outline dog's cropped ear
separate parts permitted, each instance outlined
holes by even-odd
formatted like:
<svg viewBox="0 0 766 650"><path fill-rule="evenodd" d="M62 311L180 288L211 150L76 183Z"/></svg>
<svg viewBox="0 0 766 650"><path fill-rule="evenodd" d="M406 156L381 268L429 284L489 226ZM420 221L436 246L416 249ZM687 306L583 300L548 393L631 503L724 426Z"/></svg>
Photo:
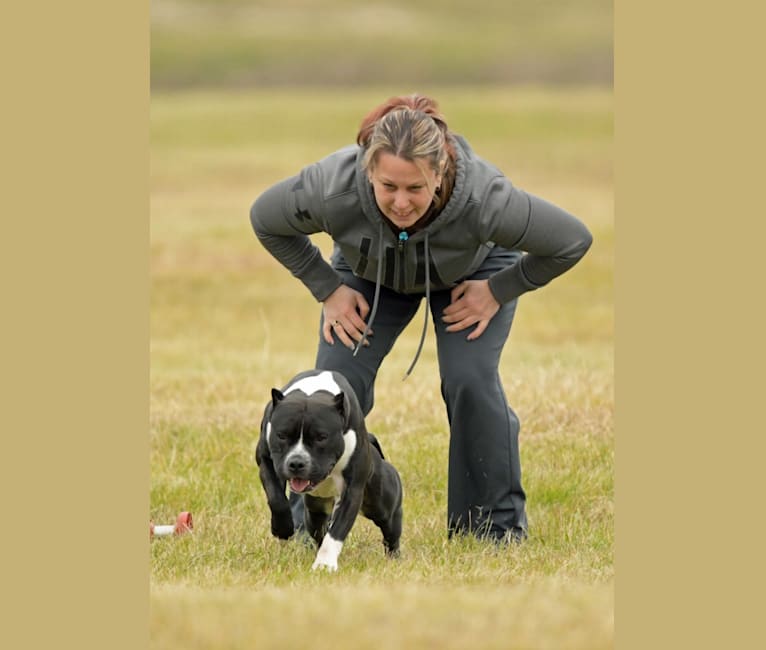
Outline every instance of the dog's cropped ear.
<svg viewBox="0 0 766 650"><path fill-rule="evenodd" d="M343 419L344 427L344 431L349 428L350 414L351 409L349 400L344 392L339 392L334 399L335 405Z"/></svg>
<svg viewBox="0 0 766 650"><path fill-rule="evenodd" d="M284 399L284 395L281 391L276 388L272 388L271 394L272 396L272 407L276 407L278 403Z"/></svg>

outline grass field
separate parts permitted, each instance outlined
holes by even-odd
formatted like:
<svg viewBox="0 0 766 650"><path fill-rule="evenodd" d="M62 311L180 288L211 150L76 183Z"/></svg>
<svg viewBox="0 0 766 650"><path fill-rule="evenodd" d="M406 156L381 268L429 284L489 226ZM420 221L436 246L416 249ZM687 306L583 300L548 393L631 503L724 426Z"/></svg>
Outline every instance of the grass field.
<svg viewBox="0 0 766 650"><path fill-rule="evenodd" d="M405 487L405 524L400 561L386 561L376 528L360 518L340 556L340 572L330 575L309 572L314 550L299 542L278 543L268 532L268 511L252 457L260 418L270 390L314 363L319 308L306 289L263 251L249 228L248 211L253 199L271 183L353 140L361 115L399 88L376 90L153 93L151 111L151 454L150 517L166 524L182 509L194 512L196 531L186 538L154 540L150 546L151 648L234 649L303 646L314 648L607 648L613 645L613 244L612 99L610 90L525 88L499 89L424 88L438 98L452 128L466 136L478 152L498 165L517 185L565 207L584 220L596 237L593 247L581 264L545 289L522 297L500 370L508 395L523 424L520 440L531 537L523 546L498 551L471 539L445 540L448 427L440 396L433 332L410 379L400 381L417 345L422 313L416 317L382 367L368 424L401 474ZM316 243L327 252L330 242L319 235Z"/></svg>

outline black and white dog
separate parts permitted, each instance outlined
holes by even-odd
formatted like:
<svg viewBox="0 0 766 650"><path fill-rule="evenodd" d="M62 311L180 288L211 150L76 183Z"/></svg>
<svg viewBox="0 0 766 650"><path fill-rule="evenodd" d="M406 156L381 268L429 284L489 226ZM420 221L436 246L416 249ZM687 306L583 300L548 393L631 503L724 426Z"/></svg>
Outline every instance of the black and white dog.
<svg viewBox="0 0 766 650"><path fill-rule="evenodd" d="M294 534L294 525L285 485L304 500L304 522L307 530L319 547L312 569L323 568L334 572L344 542L360 511L381 529L386 554L397 556L402 528L402 486L398 471L384 459L376 438L367 432L362 411L351 386L339 372L312 370L298 374L281 390L272 388L272 398L265 409L255 458L271 512L271 532L277 538L286 539Z"/></svg>

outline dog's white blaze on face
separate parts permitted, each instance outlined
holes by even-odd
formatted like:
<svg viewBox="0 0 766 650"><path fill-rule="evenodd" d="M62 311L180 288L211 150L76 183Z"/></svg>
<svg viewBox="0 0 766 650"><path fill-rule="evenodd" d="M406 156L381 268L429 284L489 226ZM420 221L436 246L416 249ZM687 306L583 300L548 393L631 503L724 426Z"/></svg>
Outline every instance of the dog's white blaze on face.
<svg viewBox="0 0 766 650"><path fill-rule="evenodd" d="M301 431L301 436L298 441L286 455L283 462L285 469L291 461L296 458L303 461L309 466L311 462L311 456L303 443L303 435Z"/></svg>
<svg viewBox="0 0 766 650"><path fill-rule="evenodd" d="M335 381L330 371L324 371L319 374L314 376L310 376L299 380L287 388L284 392L285 395L295 390L300 390L308 396L320 390L327 391L336 396L342 391Z"/></svg>
<svg viewBox="0 0 766 650"><path fill-rule="evenodd" d="M330 571L337 571L338 567L337 561L343 546L343 542L333 539L328 532L324 537L322 543L312 566L312 571L320 567Z"/></svg>

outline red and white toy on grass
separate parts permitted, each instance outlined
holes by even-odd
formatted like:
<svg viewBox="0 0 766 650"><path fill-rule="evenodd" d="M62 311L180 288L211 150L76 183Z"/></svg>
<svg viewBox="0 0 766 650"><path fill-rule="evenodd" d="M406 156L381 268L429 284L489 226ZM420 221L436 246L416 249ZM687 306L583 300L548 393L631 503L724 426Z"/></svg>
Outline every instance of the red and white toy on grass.
<svg viewBox="0 0 766 650"><path fill-rule="evenodd" d="M176 520L175 524L165 525L155 525L150 520L150 538L175 535L176 536L184 534L193 530L193 521L191 512L184 511L179 514Z"/></svg>

